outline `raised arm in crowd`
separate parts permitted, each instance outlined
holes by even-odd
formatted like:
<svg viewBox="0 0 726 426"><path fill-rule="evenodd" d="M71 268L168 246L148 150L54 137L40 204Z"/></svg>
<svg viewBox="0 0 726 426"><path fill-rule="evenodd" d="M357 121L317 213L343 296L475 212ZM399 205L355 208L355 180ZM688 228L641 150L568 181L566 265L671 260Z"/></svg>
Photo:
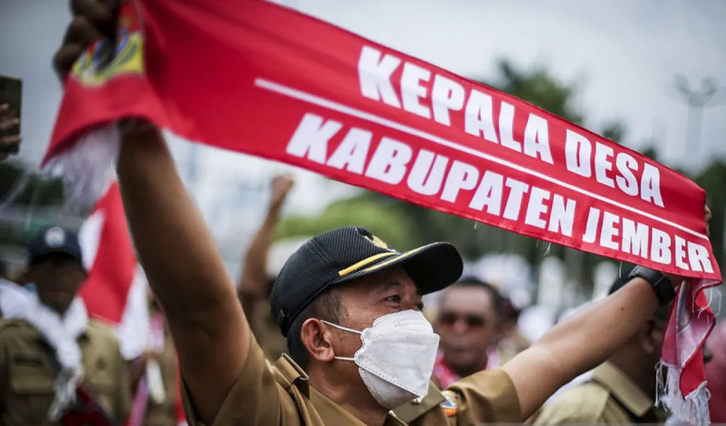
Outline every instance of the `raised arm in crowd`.
<svg viewBox="0 0 726 426"><path fill-rule="evenodd" d="M238 293L245 313L250 323L257 317L255 314L261 300L265 300L269 294L272 286L270 281L275 278L268 276L267 271L268 257L283 205L294 182L290 176L282 175L275 177L272 182L272 189L270 202L263 221L248 248L243 261L244 269L240 280Z"/></svg>

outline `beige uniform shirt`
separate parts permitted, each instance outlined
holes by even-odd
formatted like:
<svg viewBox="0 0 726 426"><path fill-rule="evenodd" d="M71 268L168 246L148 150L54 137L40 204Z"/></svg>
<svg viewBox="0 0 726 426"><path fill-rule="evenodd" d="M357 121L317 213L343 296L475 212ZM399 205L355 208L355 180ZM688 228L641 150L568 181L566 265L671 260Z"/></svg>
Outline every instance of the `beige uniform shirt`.
<svg viewBox="0 0 726 426"><path fill-rule="evenodd" d="M309 385L307 374L286 355L280 358L274 366L265 360L264 354L253 336L249 356L245 365L216 416L214 425L273 426L277 425L294 426L348 426L365 426L362 422ZM520 421L520 407L514 386L507 374L501 369L481 372L460 381L442 393L440 398L422 416L419 411L412 414L418 417L409 424L416 426L476 425L486 422L500 422L511 423ZM183 387L184 404L188 423L192 426L202 426L190 405L187 392ZM406 421L391 413L386 420L385 426L404 426Z"/></svg>
<svg viewBox="0 0 726 426"><path fill-rule="evenodd" d="M38 330L25 320L15 319L0 321L0 425L7 426L23 425L28 426L45 426L57 424L47 421L49 409L55 395L53 385L57 370L53 350L46 342ZM83 385L109 414L120 421L125 420L130 410L131 401L127 362L120 356L118 339L109 328L90 320L88 327L79 337L78 342L81 350L84 373Z"/></svg>
<svg viewBox="0 0 726 426"><path fill-rule="evenodd" d="M663 423L665 415L654 408L654 401L644 393L641 389L619 370L611 364L606 362L598 367L593 371L591 380L565 391L542 409L535 422L536 425L577 423L588 424L634 424L639 422L652 423Z"/></svg>

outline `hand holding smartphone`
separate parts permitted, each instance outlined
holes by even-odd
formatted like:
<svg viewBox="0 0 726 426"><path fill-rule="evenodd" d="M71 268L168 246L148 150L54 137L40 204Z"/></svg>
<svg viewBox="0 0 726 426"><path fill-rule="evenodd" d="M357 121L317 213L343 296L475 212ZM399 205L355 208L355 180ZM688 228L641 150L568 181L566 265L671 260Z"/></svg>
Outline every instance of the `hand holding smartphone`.
<svg viewBox="0 0 726 426"><path fill-rule="evenodd" d="M22 90L22 80L15 78L0 75L0 160L4 159L9 155L18 153L21 140L20 133L20 121Z"/></svg>

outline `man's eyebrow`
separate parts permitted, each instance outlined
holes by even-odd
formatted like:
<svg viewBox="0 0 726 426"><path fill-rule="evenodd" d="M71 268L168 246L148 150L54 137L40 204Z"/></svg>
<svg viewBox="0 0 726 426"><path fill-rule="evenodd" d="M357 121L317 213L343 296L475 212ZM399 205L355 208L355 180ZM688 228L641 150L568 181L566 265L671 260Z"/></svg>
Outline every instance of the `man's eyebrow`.
<svg viewBox="0 0 726 426"><path fill-rule="evenodd" d="M401 288L406 287L404 283L398 279L394 278L388 278L376 289L376 293L384 293L394 288ZM416 293L418 296L422 296L419 288L416 286Z"/></svg>
<svg viewBox="0 0 726 426"><path fill-rule="evenodd" d="M404 285L401 281L394 278L390 278L386 280L376 289L376 293L383 293L390 290L390 289L398 287L404 287Z"/></svg>

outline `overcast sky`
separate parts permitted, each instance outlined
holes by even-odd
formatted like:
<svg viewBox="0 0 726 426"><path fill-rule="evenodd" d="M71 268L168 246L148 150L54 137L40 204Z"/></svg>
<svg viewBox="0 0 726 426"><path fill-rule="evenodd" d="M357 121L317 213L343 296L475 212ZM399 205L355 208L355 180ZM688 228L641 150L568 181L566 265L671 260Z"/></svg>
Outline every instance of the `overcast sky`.
<svg viewBox="0 0 726 426"><path fill-rule="evenodd" d="M292 7L353 31L371 39L469 77L492 77L497 58L506 58L523 67L546 64L560 80L581 82L582 88L577 104L588 118L588 126L596 130L610 119L621 119L629 126L625 144L642 149L642 141L655 137L661 142L658 147L666 164L681 165L684 158L701 163L715 155L726 156L726 106L709 108L703 113L701 149L688 148L686 131L687 107L667 95L675 73L685 74L692 86L698 86L703 77L712 76L721 87L726 86L726 2L717 0L700 2L603 0L586 2L551 0L537 2L474 0L469 1L381 0L280 0ZM20 76L24 81L22 160L37 165L47 143L61 94L59 85L51 70L50 62L69 18L67 2L60 0L0 0L0 74ZM282 167L240 155L200 148L195 155L200 159L198 188L203 209L207 212L217 209L233 212L235 208L218 208L220 201L239 193L239 187L253 177L257 186ZM289 207L298 211L315 212L330 199L351 193L341 185L334 185L321 192L317 177L302 173ZM189 150L185 143L175 143L175 150L182 168L186 169ZM226 221L234 220L231 212Z"/></svg>

